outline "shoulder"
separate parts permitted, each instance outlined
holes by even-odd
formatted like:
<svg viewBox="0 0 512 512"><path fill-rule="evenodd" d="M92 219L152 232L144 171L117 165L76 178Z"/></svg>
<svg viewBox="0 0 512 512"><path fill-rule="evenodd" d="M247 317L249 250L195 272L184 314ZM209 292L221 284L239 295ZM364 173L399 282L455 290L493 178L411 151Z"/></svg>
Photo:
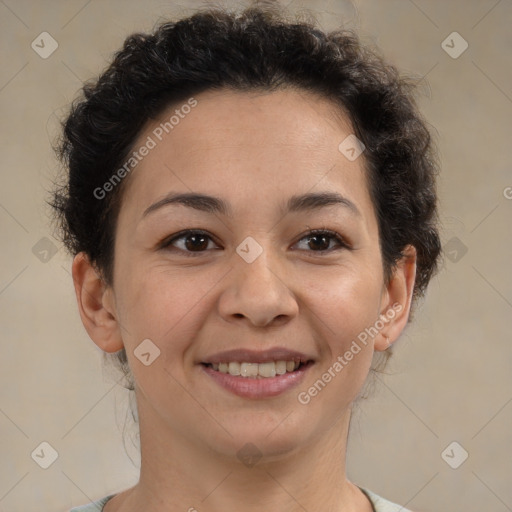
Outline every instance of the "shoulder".
<svg viewBox="0 0 512 512"><path fill-rule="evenodd" d="M375 512L413 512L402 506L387 500L367 489L360 487L361 491L367 495L371 502L374 508Z"/></svg>
<svg viewBox="0 0 512 512"><path fill-rule="evenodd" d="M70 510L70 512L102 512L103 508L107 501L115 496L115 493L104 497L94 502L89 503L89 504L77 507Z"/></svg>

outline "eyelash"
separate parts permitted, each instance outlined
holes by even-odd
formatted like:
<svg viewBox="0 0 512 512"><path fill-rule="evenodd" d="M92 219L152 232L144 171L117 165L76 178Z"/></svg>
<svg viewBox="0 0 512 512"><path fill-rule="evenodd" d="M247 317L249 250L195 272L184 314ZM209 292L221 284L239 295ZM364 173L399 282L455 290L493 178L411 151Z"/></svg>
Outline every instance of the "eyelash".
<svg viewBox="0 0 512 512"><path fill-rule="evenodd" d="M196 257L208 250L198 251L190 251L170 246L172 243L192 235L202 235L214 241L208 233L202 230L196 229L188 229L175 234L171 238L167 238L159 244L159 249L163 249L181 252L188 257ZM350 246L338 232L323 228L321 229L316 229L308 231L301 239L300 237L299 242L305 239L320 235L326 235L332 239L336 240L339 244L337 248L333 248L324 250L316 251L310 250L305 252L312 252L321 256L323 256L335 250L346 249L351 249Z"/></svg>

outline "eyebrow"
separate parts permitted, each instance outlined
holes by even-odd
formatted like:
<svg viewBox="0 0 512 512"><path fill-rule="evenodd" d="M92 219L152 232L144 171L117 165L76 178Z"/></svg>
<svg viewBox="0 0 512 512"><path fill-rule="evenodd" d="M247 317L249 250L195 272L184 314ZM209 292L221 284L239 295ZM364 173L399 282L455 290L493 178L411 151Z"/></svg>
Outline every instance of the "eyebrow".
<svg viewBox="0 0 512 512"><path fill-rule="evenodd" d="M148 214L168 205L183 205L204 212L213 214L218 213L223 215L232 217L232 210L228 202L220 198L198 193L171 193L162 199L149 206L143 213L142 218L146 217ZM344 207L357 217L362 217L362 214L353 202L347 198L336 192L318 192L292 196L287 202L285 209L285 213L310 211L330 206L336 205Z"/></svg>

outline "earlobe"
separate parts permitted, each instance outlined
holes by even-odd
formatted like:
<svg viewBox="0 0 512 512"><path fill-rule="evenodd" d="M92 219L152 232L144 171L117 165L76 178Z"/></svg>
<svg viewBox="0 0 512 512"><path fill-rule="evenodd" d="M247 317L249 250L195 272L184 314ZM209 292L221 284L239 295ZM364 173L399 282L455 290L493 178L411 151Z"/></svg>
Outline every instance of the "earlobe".
<svg viewBox="0 0 512 512"><path fill-rule="evenodd" d="M106 352L116 352L124 347L122 339L111 288L106 286L104 282L98 274L85 253L81 252L75 256L72 266L72 274L79 311L83 324L90 337L99 348Z"/></svg>
<svg viewBox="0 0 512 512"><path fill-rule="evenodd" d="M414 246L408 245L404 250L402 259L398 262L394 273L389 283L383 291L383 303L380 317L384 326L375 340L374 347L375 351L384 351L398 338L407 324L411 307L416 275L416 268L417 254Z"/></svg>

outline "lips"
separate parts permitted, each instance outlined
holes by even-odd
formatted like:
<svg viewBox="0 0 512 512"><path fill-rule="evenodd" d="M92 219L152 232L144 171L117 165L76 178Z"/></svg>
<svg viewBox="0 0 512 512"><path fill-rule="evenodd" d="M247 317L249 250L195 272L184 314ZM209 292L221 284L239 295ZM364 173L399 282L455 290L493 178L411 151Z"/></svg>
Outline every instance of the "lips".
<svg viewBox="0 0 512 512"><path fill-rule="evenodd" d="M218 353L208 357L200 363L205 373L223 388L243 398L260 399L272 397L285 392L298 385L315 362L312 356L280 347L263 351L252 351L244 349L236 349Z"/></svg>

